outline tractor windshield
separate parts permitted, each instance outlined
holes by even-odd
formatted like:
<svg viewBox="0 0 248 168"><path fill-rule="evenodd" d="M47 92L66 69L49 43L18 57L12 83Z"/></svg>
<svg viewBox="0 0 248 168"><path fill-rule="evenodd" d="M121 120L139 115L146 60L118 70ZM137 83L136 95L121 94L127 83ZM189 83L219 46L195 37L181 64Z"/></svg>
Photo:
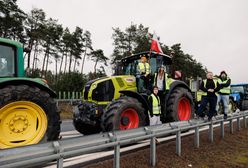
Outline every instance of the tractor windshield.
<svg viewBox="0 0 248 168"><path fill-rule="evenodd" d="M159 66L163 65L167 65L166 64L163 59L162 57L156 57L158 58L153 57L149 59L148 62L150 65L151 75L154 75L157 71ZM137 73L137 69L138 63L141 61L139 60L135 60L135 61L127 63L125 63L123 67L123 71L125 75L136 75ZM167 66L166 68L168 68Z"/></svg>
<svg viewBox="0 0 248 168"><path fill-rule="evenodd" d="M15 58L15 48L10 46L5 46L7 45L0 44L0 77L9 77L14 76L15 72L15 60L14 62Z"/></svg>
<svg viewBox="0 0 248 168"><path fill-rule="evenodd" d="M242 86L232 86L231 88L231 92L234 93L240 93L244 94L244 87Z"/></svg>

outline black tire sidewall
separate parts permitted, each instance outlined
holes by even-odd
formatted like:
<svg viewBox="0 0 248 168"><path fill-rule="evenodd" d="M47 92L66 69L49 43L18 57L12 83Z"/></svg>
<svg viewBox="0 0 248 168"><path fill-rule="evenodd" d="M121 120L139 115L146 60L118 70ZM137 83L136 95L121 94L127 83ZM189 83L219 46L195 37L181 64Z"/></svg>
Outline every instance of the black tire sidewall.
<svg viewBox="0 0 248 168"><path fill-rule="evenodd" d="M53 98L52 99L48 93L43 91L36 87L32 87L27 85L20 85L16 86L10 85L4 88L0 89L0 97L3 98L0 103L0 108L10 103L18 101L29 101L36 104L43 109L46 114L48 124L45 136L42 138L41 142L44 142L52 140L56 140L59 138L60 130L60 122L61 124L60 118L56 104L56 103Z"/></svg>
<svg viewBox="0 0 248 168"><path fill-rule="evenodd" d="M113 101L113 105L111 104L108 105L103 115L103 122L102 126L105 128L101 128L105 131L120 130L121 115L123 111L124 111L129 108L134 109L136 112L139 118L139 126L137 127L145 126L146 124L146 119L145 110L142 106L142 105L137 99L129 97L122 97L120 98L114 102ZM110 124L112 124L112 126L107 126ZM113 116L111 117L106 117L108 116Z"/></svg>
<svg viewBox="0 0 248 168"><path fill-rule="evenodd" d="M187 98L189 100L190 104L191 112L190 117L191 119L194 115L194 105L193 98L191 94L187 89L183 88L175 88L172 92L169 98L168 103L170 100L170 103L167 108L167 120L172 121L180 121L178 115L178 108L179 100L182 98Z"/></svg>

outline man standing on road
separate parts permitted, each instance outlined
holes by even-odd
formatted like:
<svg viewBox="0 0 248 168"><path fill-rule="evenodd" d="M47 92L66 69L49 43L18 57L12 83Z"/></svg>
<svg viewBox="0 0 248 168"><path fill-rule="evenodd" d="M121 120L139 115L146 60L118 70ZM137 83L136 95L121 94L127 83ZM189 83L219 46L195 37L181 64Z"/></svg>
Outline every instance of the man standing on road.
<svg viewBox="0 0 248 168"><path fill-rule="evenodd" d="M161 119L160 121L161 109L160 99L158 95L158 87L156 86L153 87L153 92L148 99L149 99L150 104L152 108L150 109L149 114L150 125L155 125L162 124Z"/></svg>
<svg viewBox="0 0 248 168"><path fill-rule="evenodd" d="M213 116L216 114L216 108L217 98L216 93L219 91L220 87L217 81L213 79L213 73L211 72L207 72L207 79L204 79L201 84L200 87L200 88L204 93L202 94L202 98L200 106L197 111L196 114L200 117L204 117L205 115L203 112L204 108L205 110L207 105L209 102L209 111L207 115L208 115L208 121L211 121Z"/></svg>
<svg viewBox="0 0 248 168"><path fill-rule="evenodd" d="M220 75L218 79L218 83L219 83L221 88L218 93L217 104L216 110L218 111L219 107L219 104L222 100L224 111L224 119L228 118L227 117L227 114L229 109L228 108L229 101L229 97L231 90L230 88L231 80L227 75L228 74L224 71L221 71Z"/></svg>

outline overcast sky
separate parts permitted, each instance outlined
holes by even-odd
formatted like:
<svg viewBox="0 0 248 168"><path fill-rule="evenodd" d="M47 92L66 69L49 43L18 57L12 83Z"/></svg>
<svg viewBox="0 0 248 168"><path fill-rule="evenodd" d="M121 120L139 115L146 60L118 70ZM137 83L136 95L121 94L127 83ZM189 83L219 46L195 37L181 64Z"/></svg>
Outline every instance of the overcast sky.
<svg viewBox="0 0 248 168"><path fill-rule="evenodd" d="M230 76L233 83L248 82L247 66L248 62L248 0L18 0L19 7L27 13L33 8L40 8L44 10L48 17L59 20L63 27L69 27L72 31L77 26L90 31L92 35L93 47L97 49L103 49L106 56L108 56L112 53L113 49L111 36L113 32L111 27L119 27L123 30L133 22L135 24L142 24L146 27L149 27L150 32L155 31L158 36L160 36L160 41L166 45L170 46L176 43L181 43L183 51L191 55L215 74L219 74L220 71L225 70ZM88 66L87 71L92 70L92 66Z"/></svg>

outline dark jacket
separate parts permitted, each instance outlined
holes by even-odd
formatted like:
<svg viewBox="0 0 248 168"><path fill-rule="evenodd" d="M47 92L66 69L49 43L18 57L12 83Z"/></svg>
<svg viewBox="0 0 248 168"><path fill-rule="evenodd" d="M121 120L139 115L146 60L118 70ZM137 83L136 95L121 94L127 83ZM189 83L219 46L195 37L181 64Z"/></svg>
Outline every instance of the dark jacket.
<svg viewBox="0 0 248 168"><path fill-rule="evenodd" d="M207 96L216 96L216 95L215 93L219 91L221 88L218 82L216 82L216 86L217 85L215 88L215 84L213 79L207 79L206 83L206 87L204 87L204 82L201 82L200 88L203 92L207 92ZM214 92L208 92L208 89L214 89Z"/></svg>

